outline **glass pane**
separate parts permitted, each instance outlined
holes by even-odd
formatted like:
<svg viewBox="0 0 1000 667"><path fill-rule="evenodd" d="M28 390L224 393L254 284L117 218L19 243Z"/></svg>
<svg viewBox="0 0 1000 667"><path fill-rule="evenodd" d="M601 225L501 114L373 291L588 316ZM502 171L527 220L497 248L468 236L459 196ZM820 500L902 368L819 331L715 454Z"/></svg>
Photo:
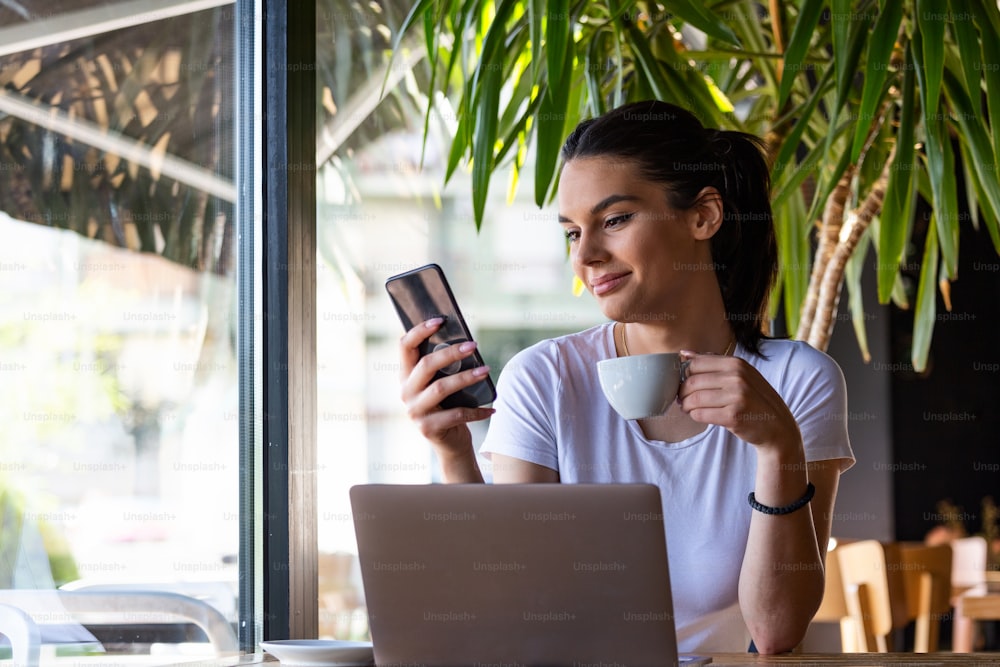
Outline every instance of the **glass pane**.
<svg viewBox="0 0 1000 667"><path fill-rule="evenodd" d="M88 653L152 653L158 662L235 649L239 528L235 265L233 88L234 24L232 6L193 12L181 3L157 3L158 12L140 11L147 3L64 0L42 3L44 12L10 2L0 9L0 89L0 371L0 590L0 601L25 609L41 628L42 656Z"/></svg>
<svg viewBox="0 0 1000 667"><path fill-rule="evenodd" d="M475 231L467 175L460 166L447 188L442 188L454 114L440 113L430 118L430 140L422 147L423 115L429 70L425 60L407 55L419 50L419 43L399 54L386 75L386 56L410 3L379 2L343 12L333 0L321 0L318 21L319 144L317 321L319 404L318 442L320 583L319 616L321 637L365 639L367 627L348 492L350 485L369 482L424 483L438 480L439 471L430 448L405 414L400 397L397 343L403 331L382 286L388 277L433 261L442 266L494 379L510 356L540 339L580 330L603 319L592 300L572 297L573 275L567 259L565 243L553 209L540 210L534 205L529 183L508 203L504 177L496 178L481 233ZM487 422L472 425L477 448L486 432ZM379 86L365 83L388 81L386 98L379 103Z"/></svg>

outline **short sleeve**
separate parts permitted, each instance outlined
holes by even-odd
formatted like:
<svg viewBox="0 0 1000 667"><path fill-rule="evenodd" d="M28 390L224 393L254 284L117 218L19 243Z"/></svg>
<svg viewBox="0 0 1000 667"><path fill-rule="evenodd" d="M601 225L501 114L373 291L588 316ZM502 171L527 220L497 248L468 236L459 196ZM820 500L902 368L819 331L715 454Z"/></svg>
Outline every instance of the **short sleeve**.
<svg viewBox="0 0 1000 667"><path fill-rule="evenodd" d="M835 459L846 459L842 472L854 464L854 456L849 442L848 427L847 391L843 373L838 365L832 358L804 343L797 343L791 353L782 383L782 393L790 410L798 423L803 440L807 462Z"/></svg>
<svg viewBox="0 0 1000 667"><path fill-rule="evenodd" d="M495 411L480 452L487 456L498 453L552 469L558 470L557 436L555 419L560 381L554 343L543 341L516 354L504 367L497 381L497 397L493 405Z"/></svg>

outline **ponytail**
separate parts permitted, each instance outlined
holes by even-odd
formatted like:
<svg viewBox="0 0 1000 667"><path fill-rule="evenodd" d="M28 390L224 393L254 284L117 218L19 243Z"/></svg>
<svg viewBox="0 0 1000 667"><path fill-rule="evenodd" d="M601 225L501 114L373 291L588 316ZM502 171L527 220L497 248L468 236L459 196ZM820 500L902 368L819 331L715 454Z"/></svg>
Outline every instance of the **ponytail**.
<svg viewBox="0 0 1000 667"><path fill-rule="evenodd" d="M720 177L714 186L721 193L724 213L723 223L711 241L712 255L728 318L739 343L755 353L759 353L758 344L767 315L767 300L777 275L777 248L769 196L770 190L769 166L763 141L754 135L732 131L716 131L709 144L721 166Z"/></svg>
<svg viewBox="0 0 1000 667"><path fill-rule="evenodd" d="M645 101L619 107L600 117L580 123L565 141L561 156L564 162L583 157L614 156L633 161L647 179L665 184L670 205L682 210L691 208L704 187L713 187L721 194L724 214L722 225L711 240L712 258L729 322L738 342L748 350L758 355L769 294L777 275L777 249L769 198L770 188L769 166L763 141L755 136L741 132L706 129L692 113L674 105L658 101Z"/></svg>

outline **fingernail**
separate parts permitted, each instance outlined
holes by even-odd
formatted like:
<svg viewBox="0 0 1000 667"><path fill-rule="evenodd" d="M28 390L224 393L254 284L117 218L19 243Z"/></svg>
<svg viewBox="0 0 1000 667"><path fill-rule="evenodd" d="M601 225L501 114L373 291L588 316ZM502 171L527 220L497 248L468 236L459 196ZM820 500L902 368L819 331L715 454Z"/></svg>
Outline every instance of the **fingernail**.
<svg viewBox="0 0 1000 667"><path fill-rule="evenodd" d="M443 323L444 319L440 317L436 317L428 320L424 323L427 328L432 328L437 326Z"/></svg>
<svg viewBox="0 0 1000 667"><path fill-rule="evenodd" d="M477 345L475 341L469 341L462 343L459 347L460 352L466 353L471 351L475 349Z"/></svg>
<svg viewBox="0 0 1000 667"><path fill-rule="evenodd" d="M472 371L473 376L484 376L489 373L490 367L486 365L476 367Z"/></svg>

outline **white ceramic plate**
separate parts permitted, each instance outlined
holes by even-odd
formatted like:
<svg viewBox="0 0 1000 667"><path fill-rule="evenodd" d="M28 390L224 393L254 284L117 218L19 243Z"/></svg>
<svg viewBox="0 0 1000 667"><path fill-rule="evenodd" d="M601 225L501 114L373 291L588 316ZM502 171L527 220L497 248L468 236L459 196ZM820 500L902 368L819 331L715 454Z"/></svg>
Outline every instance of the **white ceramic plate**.
<svg viewBox="0 0 1000 667"><path fill-rule="evenodd" d="M282 664L304 667L359 667L374 664L373 648L371 642L331 640L276 640L261 642L260 646L263 650L275 656Z"/></svg>

